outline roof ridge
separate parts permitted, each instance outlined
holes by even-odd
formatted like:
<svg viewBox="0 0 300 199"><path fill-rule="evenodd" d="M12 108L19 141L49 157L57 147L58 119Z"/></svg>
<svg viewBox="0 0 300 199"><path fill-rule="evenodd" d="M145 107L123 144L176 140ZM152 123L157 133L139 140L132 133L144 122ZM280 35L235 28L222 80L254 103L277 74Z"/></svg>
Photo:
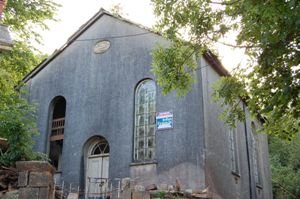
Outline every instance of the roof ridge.
<svg viewBox="0 0 300 199"><path fill-rule="evenodd" d="M97 13L96 13L88 20L82 25L78 28L78 30L73 33L61 47L55 50L54 51L50 56L45 59L26 75L22 80L25 83L34 76L45 67L46 67L48 63L49 63L62 52L71 44L86 30L102 16L105 14L114 18L130 24L133 25L157 35L162 37L164 36L160 33L148 27L134 22L119 15L117 16L101 7ZM215 55L210 51L206 51L203 55L206 59L220 75L225 75L226 77L229 73L224 67L218 59L216 55Z"/></svg>

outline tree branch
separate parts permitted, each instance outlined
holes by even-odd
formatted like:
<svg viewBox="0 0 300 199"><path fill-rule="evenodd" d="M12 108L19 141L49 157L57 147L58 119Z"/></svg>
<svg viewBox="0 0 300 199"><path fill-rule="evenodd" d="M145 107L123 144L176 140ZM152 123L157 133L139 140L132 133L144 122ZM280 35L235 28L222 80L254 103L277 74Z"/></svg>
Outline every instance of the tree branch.
<svg viewBox="0 0 300 199"><path fill-rule="evenodd" d="M221 2L211 1L209 0L208 3L222 5L232 5L236 3L239 3L240 1L241 0L231 1L227 1Z"/></svg>
<svg viewBox="0 0 300 199"><path fill-rule="evenodd" d="M219 43L226 46L237 48L248 48L246 49L251 48L255 48L259 46L247 45L237 45L231 44L217 40L217 41L213 39L208 35L206 33L207 38L212 41L215 42Z"/></svg>

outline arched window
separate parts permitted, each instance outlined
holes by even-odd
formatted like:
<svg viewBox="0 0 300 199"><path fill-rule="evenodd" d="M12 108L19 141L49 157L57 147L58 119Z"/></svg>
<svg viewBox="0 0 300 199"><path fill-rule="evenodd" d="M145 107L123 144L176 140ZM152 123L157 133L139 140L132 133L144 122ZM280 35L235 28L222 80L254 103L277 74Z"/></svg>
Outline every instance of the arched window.
<svg viewBox="0 0 300 199"><path fill-rule="evenodd" d="M65 119L66 107L66 101L64 97L60 96L53 98L51 105L52 107L52 116L50 117L51 121L50 130L51 134L50 135L50 146L49 157L54 167L55 167L57 171L61 171L61 162L63 146L64 132Z"/></svg>
<svg viewBox="0 0 300 199"><path fill-rule="evenodd" d="M134 142L134 161L142 161L153 160L155 156L155 114L156 110L155 105L156 90L155 81L148 79L143 81L137 86L135 96L135 119Z"/></svg>
<svg viewBox="0 0 300 199"><path fill-rule="evenodd" d="M109 147L108 142L104 139L101 140L95 144L90 152L89 156L90 155L91 156L100 155L104 155L109 153Z"/></svg>

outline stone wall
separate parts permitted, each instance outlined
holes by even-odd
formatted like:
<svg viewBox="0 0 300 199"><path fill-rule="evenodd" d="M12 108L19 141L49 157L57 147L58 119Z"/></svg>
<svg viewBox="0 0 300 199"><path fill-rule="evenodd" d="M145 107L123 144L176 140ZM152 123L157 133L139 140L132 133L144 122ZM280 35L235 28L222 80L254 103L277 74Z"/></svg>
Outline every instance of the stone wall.
<svg viewBox="0 0 300 199"><path fill-rule="evenodd" d="M26 199L53 199L54 197L54 183L53 179L54 169L48 162L44 161L21 161L16 163L16 166L19 173L18 181L19 193L19 198Z"/></svg>

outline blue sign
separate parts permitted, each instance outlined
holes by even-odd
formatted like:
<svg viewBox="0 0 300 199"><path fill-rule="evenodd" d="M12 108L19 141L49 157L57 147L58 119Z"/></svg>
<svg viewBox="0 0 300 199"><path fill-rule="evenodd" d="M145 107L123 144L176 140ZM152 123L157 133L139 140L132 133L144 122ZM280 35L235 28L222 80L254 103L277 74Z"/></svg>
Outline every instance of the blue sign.
<svg viewBox="0 0 300 199"><path fill-rule="evenodd" d="M156 114L156 124L157 130L160 130L173 128L173 113L171 112L161 112Z"/></svg>

